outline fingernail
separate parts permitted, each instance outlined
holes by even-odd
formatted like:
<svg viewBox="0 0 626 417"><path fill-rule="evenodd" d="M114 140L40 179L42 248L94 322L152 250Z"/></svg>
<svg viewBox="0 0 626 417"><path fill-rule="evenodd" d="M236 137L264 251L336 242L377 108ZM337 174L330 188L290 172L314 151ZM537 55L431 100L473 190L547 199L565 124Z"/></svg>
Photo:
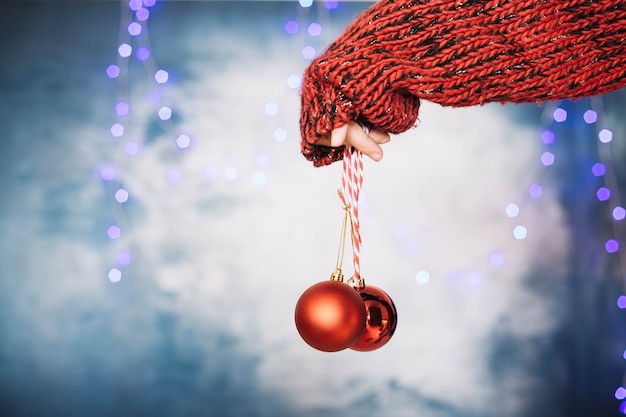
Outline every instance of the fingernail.
<svg viewBox="0 0 626 417"><path fill-rule="evenodd" d="M371 158L375 161L377 162L381 160L382 158L382 154L377 152L375 152L371 154Z"/></svg>

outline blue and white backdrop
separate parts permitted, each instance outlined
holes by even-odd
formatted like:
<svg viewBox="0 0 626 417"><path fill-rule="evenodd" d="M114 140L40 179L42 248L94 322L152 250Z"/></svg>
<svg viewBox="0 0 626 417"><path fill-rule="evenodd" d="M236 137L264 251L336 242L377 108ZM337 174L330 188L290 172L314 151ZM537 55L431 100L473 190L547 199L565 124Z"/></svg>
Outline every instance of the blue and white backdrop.
<svg viewBox="0 0 626 417"><path fill-rule="evenodd" d="M297 336L292 313L299 294L334 271L342 214L337 194L341 167L314 168L299 155L299 83L303 69L370 3L341 1L129 1L12 1L0 13L0 409L3 416L301 416L543 417L621 415L626 341L624 322L625 235L624 231L626 131L624 91L575 102L448 109L423 102L419 127L391 139L381 163L366 162L362 203L362 271L368 283L387 290L400 312L397 332L386 347L370 353L347 351L331 354L314 351Z"/></svg>

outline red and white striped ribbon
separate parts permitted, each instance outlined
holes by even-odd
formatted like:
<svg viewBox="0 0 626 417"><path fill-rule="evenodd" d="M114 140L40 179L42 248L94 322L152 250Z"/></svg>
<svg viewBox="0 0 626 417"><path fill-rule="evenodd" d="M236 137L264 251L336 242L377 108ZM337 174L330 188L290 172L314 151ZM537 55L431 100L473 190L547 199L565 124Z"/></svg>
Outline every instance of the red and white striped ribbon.
<svg viewBox="0 0 626 417"><path fill-rule="evenodd" d="M342 196L343 202L350 214L351 226L351 233L353 253L354 273L355 280L360 280L360 260L361 240L358 209L358 203L359 195L363 181L363 163L362 154L359 150L346 146L343 155L343 167L341 184L342 186Z"/></svg>

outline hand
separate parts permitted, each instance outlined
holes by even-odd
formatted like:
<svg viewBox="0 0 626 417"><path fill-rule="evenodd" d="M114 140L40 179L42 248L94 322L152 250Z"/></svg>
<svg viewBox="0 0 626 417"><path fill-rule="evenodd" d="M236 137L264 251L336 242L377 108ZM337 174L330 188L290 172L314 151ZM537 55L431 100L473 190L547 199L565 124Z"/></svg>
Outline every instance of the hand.
<svg viewBox="0 0 626 417"><path fill-rule="evenodd" d="M330 136L321 137L316 144L334 147L338 147L344 145L349 145L360 151L365 155L377 162L381 160L383 156L382 148L379 145L389 142L390 138L389 134L381 130L373 129L366 133L364 129L356 122L352 121L347 124L332 130Z"/></svg>

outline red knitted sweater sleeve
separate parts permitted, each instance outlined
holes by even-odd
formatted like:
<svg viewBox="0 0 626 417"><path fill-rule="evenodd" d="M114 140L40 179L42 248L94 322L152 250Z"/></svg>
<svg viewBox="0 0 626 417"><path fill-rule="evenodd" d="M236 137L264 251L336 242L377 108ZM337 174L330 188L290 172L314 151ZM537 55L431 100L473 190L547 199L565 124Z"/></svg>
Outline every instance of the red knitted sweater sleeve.
<svg viewBox="0 0 626 417"><path fill-rule="evenodd" d="M421 98L447 106L469 106L491 102L535 102L597 95L621 88L626 84L626 0L502 0L487 1L467 0L382 0L363 13L322 55L315 59L305 71L301 92L301 116L302 154L317 166L326 165L340 159L344 149L316 145L317 141L333 129L353 120L393 133L402 133L415 125Z"/></svg>

